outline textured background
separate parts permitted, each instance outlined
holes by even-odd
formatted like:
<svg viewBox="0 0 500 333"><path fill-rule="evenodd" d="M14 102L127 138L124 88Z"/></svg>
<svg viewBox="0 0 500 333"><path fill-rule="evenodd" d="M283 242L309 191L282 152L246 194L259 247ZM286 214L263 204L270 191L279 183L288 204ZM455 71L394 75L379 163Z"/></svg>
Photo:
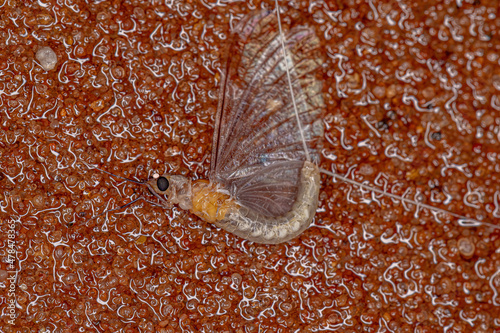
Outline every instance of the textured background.
<svg viewBox="0 0 500 333"><path fill-rule="evenodd" d="M214 1L29 1L1 0L0 7L0 275L0 331L51 332L319 332L498 332L500 328L500 231L485 227L463 227L453 218L408 206L323 177L320 207L313 226L289 243L267 246L250 243L218 229L177 208L166 211L143 202L89 222L91 216L126 203L143 192L143 188L86 168L82 160L122 176L144 180L156 172L180 173L195 178L207 177L223 55L232 25L256 7L274 8L274 2ZM320 37L327 61L323 70L327 114L322 166L389 191L497 225L500 214L499 152L500 118L499 16L497 1L344 1L282 2L283 20L308 22ZM8 231L15 221L17 282L14 286L17 304L15 326L8 323L9 282ZM46 72L36 62L35 53L47 45L58 55L56 69Z"/></svg>

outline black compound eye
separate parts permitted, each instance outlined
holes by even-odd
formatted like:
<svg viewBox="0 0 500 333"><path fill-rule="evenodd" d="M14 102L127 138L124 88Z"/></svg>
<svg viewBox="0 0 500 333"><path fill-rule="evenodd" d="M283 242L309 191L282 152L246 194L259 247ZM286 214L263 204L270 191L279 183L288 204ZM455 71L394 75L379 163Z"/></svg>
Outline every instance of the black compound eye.
<svg viewBox="0 0 500 333"><path fill-rule="evenodd" d="M157 186L159 190L163 192L164 191L168 189L169 185L169 181L164 177L159 177L157 181Z"/></svg>

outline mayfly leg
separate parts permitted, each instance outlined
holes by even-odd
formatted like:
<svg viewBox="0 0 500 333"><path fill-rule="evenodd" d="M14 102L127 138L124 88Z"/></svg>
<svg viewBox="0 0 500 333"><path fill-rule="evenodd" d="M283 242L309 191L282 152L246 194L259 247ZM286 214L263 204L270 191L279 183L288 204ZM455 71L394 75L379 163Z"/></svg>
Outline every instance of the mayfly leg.
<svg viewBox="0 0 500 333"><path fill-rule="evenodd" d="M145 199L141 196L121 206L111 209L105 211L86 220L85 223L102 216L108 213L115 211L120 210L129 206L142 199Z"/></svg>
<svg viewBox="0 0 500 333"><path fill-rule="evenodd" d="M117 178L130 182L141 185L143 185L147 182L146 181L142 181L142 182L134 180L117 175L114 174L107 171L94 166L91 166L84 162L83 162L89 169L93 169L97 170L101 172Z"/></svg>

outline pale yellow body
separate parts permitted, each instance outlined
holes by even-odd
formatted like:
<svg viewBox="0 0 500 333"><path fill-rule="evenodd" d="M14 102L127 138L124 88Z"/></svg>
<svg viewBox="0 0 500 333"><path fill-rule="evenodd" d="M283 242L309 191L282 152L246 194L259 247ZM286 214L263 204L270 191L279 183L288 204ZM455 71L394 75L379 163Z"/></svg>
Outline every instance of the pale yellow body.
<svg viewBox="0 0 500 333"><path fill-rule="evenodd" d="M191 192L192 190L192 207L190 211L204 220L212 223L223 220L230 209L233 208L238 209L239 207L235 201L227 194L220 190L219 186L206 180L197 180L192 183Z"/></svg>
<svg viewBox="0 0 500 333"><path fill-rule="evenodd" d="M300 175L300 180L296 200L290 211L281 216L271 217L262 215L251 209L243 206L224 189L219 184L204 180L193 181L183 176L177 175L164 175L171 185L164 191L159 191L154 178L147 184L167 208L169 204L178 204L180 208L190 211L204 220L211 223L245 239L259 243L274 244L287 241L297 236L309 226L315 214L318 203L320 185L319 168L311 162L304 162Z"/></svg>

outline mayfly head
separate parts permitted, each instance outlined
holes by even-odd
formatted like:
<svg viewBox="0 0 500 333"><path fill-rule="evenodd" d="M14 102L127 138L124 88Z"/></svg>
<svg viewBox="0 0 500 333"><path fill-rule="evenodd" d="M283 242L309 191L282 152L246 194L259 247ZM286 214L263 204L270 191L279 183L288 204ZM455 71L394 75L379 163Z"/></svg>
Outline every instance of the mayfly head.
<svg viewBox="0 0 500 333"><path fill-rule="evenodd" d="M155 174L152 179L148 180L146 183L151 193L160 200L163 205L169 207L173 204L178 204L183 209L191 209L191 180L181 175L163 175Z"/></svg>

